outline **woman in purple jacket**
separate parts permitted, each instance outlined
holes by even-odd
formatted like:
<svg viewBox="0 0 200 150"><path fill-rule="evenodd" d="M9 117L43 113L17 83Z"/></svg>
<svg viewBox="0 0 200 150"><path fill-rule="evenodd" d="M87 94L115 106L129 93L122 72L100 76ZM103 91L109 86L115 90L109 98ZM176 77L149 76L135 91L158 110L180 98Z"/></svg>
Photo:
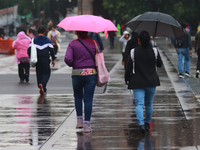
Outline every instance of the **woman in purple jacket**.
<svg viewBox="0 0 200 150"><path fill-rule="evenodd" d="M75 101L75 105L77 117L77 124L76 128L83 128L84 126L84 132L91 132L92 130L90 126L90 121L92 110L92 104L95 87L97 80L97 73L95 67L95 63L93 57L95 57L96 51L96 49L94 41L87 36L88 32L82 31L77 31L78 40L74 40L70 42L66 52L65 58L64 60L67 65L73 68L72 73L72 82L74 94ZM84 111L85 115L84 118L84 124L83 121L83 112L82 107L84 101ZM91 53L92 54L89 53L85 47L86 46Z"/></svg>

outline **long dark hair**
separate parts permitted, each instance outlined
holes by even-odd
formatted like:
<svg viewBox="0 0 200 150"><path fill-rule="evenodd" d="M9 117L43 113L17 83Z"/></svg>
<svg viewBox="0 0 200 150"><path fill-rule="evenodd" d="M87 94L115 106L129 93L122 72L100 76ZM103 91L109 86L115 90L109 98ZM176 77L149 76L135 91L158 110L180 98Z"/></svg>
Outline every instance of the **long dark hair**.
<svg viewBox="0 0 200 150"><path fill-rule="evenodd" d="M88 32L86 31L76 31L79 38L80 38L84 39L88 37Z"/></svg>
<svg viewBox="0 0 200 150"><path fill-rule="evenodd" d="M141 32L140 33L138 37L140 39L141 43L141 45L146 47L146 45L147 47L150 41L150 36L148 32L147 31L143 31Z"/></svg>

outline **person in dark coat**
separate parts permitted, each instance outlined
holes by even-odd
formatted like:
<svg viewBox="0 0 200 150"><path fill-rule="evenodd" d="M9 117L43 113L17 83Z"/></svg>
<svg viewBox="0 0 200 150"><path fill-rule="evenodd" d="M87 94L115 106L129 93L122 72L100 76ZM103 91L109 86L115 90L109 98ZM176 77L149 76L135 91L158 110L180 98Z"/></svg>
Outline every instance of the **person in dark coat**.
<svg viewBox="0 0 200 150"><path fill-rule="evenodd" d="M159 86L160 84L159 78L157 74L156 67L162 67L163 64L159 53L157 49L156 48L152 48L152 46L150 42L150 36L148 32L147 31L143 31L139 34L138 41L139 47L136 48L131 50L130 56L127 65L125 73L125 82L128 86L128 89L132 89L133 90L136 106L136 114L139 126L141 132L144 133L150 129L150 124L152 116L153 110L153 101L156 89L156 86ZM143 108L145 104L145 121L143 118Z"/></svg>
<svg viewBox="0 0 200 150"><path fill-rule="evenodd" d="M89 37L97 42L98 42L98 43L100 47L100 48L101 53L104 49L104 48L101 37L99 33L89 32L88 33L88 37Z"/></svg>
<svg viewBox="0 0 200 150"><path fill-rule="evenodd" d="M115 37L117 33L114 31L108 31L108 35L110 40L110 49L113 49L114 47L114 43Z"/></svg>
<svg viewBox="0 0 200 150"><path fill-rule="evenodd" d="M40 90L40 94L42 95L46 94L47 90L46 86L49 80L51 72L50 66L50 62L51 62L49 57L51 56L52 60L52 64L53 68L55 65L55 61L56 57L55 58L54 48L52 44L51 43L50 39L45 36L45 28L43 27L39 27L37 31L38 37L37 35L34 39L34 44L36 45L37 53L37 58L38 60L36 64L36 71L37 83ZM31 42L28 49L28 54L30 58L31 56Z"/></svg>
<svg viewBox="0 0 200 150"><path fill-rule="evenodd" d="M5 33L3 27L0 26L0 38L4 39Z"/></svg>
<svg viewBox="0 0 200 150"><path fill-rule="evenodd" d="M124 56L123 54L122 65L124 65L126 68L127 61L130 54L131 49L138 47L138 33L134 32L132 32L132 36L130 40L128 41L126 46Z"/></svg>

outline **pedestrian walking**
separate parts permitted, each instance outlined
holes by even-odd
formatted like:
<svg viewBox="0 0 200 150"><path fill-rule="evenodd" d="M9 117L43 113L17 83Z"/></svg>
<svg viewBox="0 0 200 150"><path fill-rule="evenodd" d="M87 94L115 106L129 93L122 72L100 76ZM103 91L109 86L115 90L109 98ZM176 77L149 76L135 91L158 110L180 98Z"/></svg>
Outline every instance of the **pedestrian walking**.
<svg viewBox="0 0 200 150"><path fill-rule="evenodd" d="M49 31L47 35L47 36L51 41L53 45L55 52L55 56L59 50L60 52L60 47L59 40L61 39L59 39L61 35L59 31L55 29L55 25L54 27L53 25L51 29L53 29Z"/></svg>
<svg viewBox="0 0 200 150"><path fill-rule="evenodd" d="M14 27L14 22L12 22L9 26L9 35L10 37L14 36L14 31L15 25Z"/></svg>
<svg viewBox="0 0 200 150"><path fill-rule="evenodd" d="M138 41L139 46L136 48L131 50L130 56L127 65L125 73L125 82L128 86L128 89L132 89L133 91L135 100L136 108L135 108L137 119L139 126L139 130L143 133L144 133L150 129L150 124L152 116L153 110L153 101L156 89L156 86L160 86L160 82L157 74L156 67L161 67L163 64L159 53L157 49L152 47L151 43L150 42L150 36L148 32L147 31L143 31L139 34ZM145 105L145 121L143 118L143 108Z"/></svg>
<svg viewBox="0 0 200 150"><path fill-rule="evenodd" d="M26 35L24 31L22 31L17 34L17 38L13 43L12 47L13 47L14 50L15 48L15 63L19 64L18 65L18 74L20 79L20 83L23 83L24 81L29 82L29 75L30 65L30 61L29 57L27 53L27 50L31 41L31 39Z"/></svg>
<svg viewBox="0 0 200 150"><path fill-rule="evenodd" d="M124 59L125 50L127 43L131 38L130 35L128 31L124 31L122 36L120 37L119 41L122 42L123 46L122 52L122 56ZM122 59L122 65L125 65L123 61Z"/></svg>
<svg viewBox="0 0 200 150"><path fill-rule="evenodd" d="M98 42L98 43L100 47L100 48L101 53L104 49L104 48L101 37L99 34L100 33L88 32L88 35L89 37L97 42Z"/></svg>
<svg viewBox="0 0 200 150"><path fill-rule="evenodd" d="M37 84L40 90L41 91L39 91L41 95L46 94L47 90L46 86L48 81L49 81L50 75L51 74L50 63L51 61L49 57L51 56L52 61L52 65L54 68L55 64L55 60L56 58L54 52L54 48L52 44L51 43L50 39L48 39L45 35L45 28L43 27L39 27L37 31L37 35L34 39L34 44L36 45L37 53L37 58L38 60L36 64L36 70ZM30 58L31 56L31 42L28 49L28 54Z"/></svg>
<svg viewBox="0 0 200 150"><path fill-rule="evenodd" d="M27 32L27 34L31 39L35 37L33 29L30 28Z"/></svg>
<svg viewBox="0 0 200 150"><path fill-rule="evenodd" d="M200 31L197 31L196 35L195 36L194 46L195 52L196 53L198 57L196 69L196 78L199 78L200 68Z"/></svg>
<svg viewBox="0 0 200 150"><path fill-rule="evenodd" d="M152 36L150 36L150 41L152 45L152 47L157 47L157 45L154 37Z"/></svg>
<svg viewBox="0 0 200 150"><path fill-rule="evenodd" d="M95 57L96 49L94 41L88 37L88 32L82 31L76 31L77 37L78 35L78 40L74 40L70 42L65 55L65 59L64 60L67 65L73 68L72 73L72 82L74 94L77 119L77 123L76 128L83 128L84 126L84 132L91 132L92 130L90 126L90 122L92 110L93 97L97 80L97 73L95 67L95 63L91 55ZM84 102L84 123L83 120L83 112L82 107ZM98 44L97 42L97 45L99 48ZM86 48L87 46L88 50Z"/></svg>
<svg viewBox="0 0 200 150"><path fill-rule="evenodd" d="M192 46L191 37L190 33L185 30L186 34L183 35L175 39L174 46L176 49L176 50L178 57L178 66L179 74L179 78L183 78L184 77L183 74L185 71L185 76L187 77L191 77L190 72L189 74L190 66L190 56L192 53ZM185 24L181 24L184 29L186 28L186 25ZM185 63L184 64L183 63L184 60L182 59L185 59ZM184 68L183 66L185 64ZM182 69L185 68L185 70Z"/></svg>
<svg viewBox="0 0 200 150"><path fill-rule="evenodd" d="M122 65L124 65L126 68L127 61L129 57L131 49L138 47L138 33L134 32L132 32L132 35L130 40L128 41L126 46L124 56L123 54Z"/></svg>
<svg viewBox="0 0 200 150"><path fill-rule="evenodd" d="M0 38L4 39L5 34L4 29L4 28L0 26Z"/></svg>
<svg viewBox="0 0 200 150"><path fill-rule="evenodd" d="M114 31L108 31L108 33L110 44L110 49L113 49L114 48L114 44L115 36L118 34Z"/></svg>

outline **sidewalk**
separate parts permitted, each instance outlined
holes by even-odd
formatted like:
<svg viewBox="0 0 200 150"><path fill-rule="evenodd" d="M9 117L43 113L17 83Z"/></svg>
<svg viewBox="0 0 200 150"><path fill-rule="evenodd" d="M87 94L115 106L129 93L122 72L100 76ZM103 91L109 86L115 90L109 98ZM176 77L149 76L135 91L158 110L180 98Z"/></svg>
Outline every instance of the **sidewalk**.
<svg viewBox="0 0 200 150"><path fill-rule="evenodd" d="M154 101L154 111L151 124L152 128L152 131L144 136L139 133L138 128L135 111L134 99L133 96L124 83L124 70L121 64L121 54L116 54L119 53L119 45L117 41L116 50L110 50L107 44L104 44L106 48L104 49L105 58L115 53L116 58L119 60L110 72L111 79L107 87L106 93L102 94L95 94L93 104L93 111L91 121L91 125L93 132L89 134L85 134L80 130L75 129L76 123L76 117L75 110L73 110L56 131L40 148L42 150L57 150L64 149L71 150L78 149L99 150L114 149L112 150L121 149L184 149L195 150L200 149L200 106L195 96L195 92L191 90L190 86L192 81L199 85L199 79L191 78L179 79L177 74L176 65L177 56L173 53L173 48L169 46L168 42L163 39L159 39L157 42L162 59L163 59L164 65L161 69L158 69L158 73L160 78L161 84L157 89ZM195 64L191 63L191 67ZM193 74L192 68L191 73Z"/></svg>

